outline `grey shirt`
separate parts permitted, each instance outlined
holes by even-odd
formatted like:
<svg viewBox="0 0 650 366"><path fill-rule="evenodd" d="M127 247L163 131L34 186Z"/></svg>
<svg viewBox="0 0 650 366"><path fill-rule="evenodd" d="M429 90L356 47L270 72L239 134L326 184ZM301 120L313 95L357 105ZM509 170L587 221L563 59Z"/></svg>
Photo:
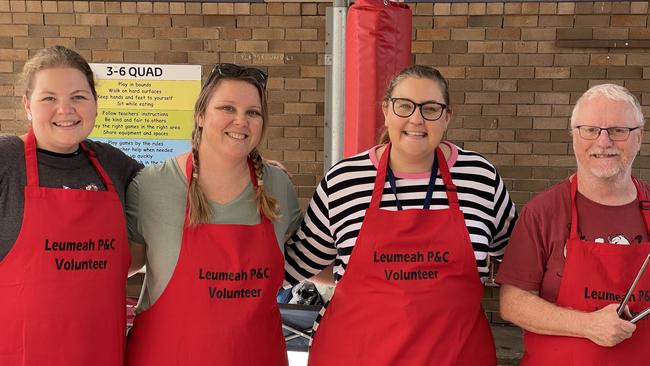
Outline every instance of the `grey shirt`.
<svg viewBox="0 0 650 366"><path fill-rule="evenodd" d="M22 225L24 209L24 189L26 185L26 172L23 140L16 136L1 136L0 141L0 261L4 258L14 245ZM105 190L102 180L83 153L59 154L38 150L37 156L40 186L52 188L91 189ZM124 204L126 187L140 169L142 165L119 150L107 144L86 140L85 143L88 148L96 152L98 160L113 182L119 197Z"/></svg>
<svg viewBox="0 0 650 366"><path fill-rule="evenodd" d="M186 205L187 180L176 159L172 158L160 164L147 167L135 178L129 187L127 195L127 222L130 240L146 245L146 276L137 311L140 312L150 307L160 296L166 287L174 271L179 256ZM273 222L279 248L282 250L286 234L295 231L301 222L301 213L294 187L286 174L277 168L264 165L264 186L279 203L281 214L280 219ZM261 222L255 200L255 192L250 182L242 193L232 201L226 204L210 203L214 215L213 224L241 224L252 225Z"/></svg>

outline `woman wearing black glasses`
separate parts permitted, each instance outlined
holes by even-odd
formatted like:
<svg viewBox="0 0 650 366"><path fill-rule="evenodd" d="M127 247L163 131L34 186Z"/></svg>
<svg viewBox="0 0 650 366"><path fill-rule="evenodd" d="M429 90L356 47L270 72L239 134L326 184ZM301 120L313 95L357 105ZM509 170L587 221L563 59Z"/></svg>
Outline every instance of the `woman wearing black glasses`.
<svg viewBox="0 0 650 366"><path fill-rule="evenodd" d="M275 296L282 282L284 269L280 246L286 234L296 228L300 219L300 212L294 189L286 174L263 163L258 148L268 122L265 88L267 76L262 70L229 64L217 64L203 86L195 106L195 123L191 152L143 170L128 189L127 212L130 237L132 241L133 271L147 265L147 275L127 348L127 365L287 365L287 358Z"/></svg>
<svg viewBox="0 0 650 366"><path fill-rule="evenodd" d="M494 342L480 302L483 294L482 282L488 275L488 256L500 257L505 249L516 215L515 208L495 168L479 154L464 150L442 139L452 117L447 82L436 69L424 66L412 66L402 71L391 81L383 103L386 131L379 146L344 160L331 168L318 187L299 230L286 245L287 280L292 284L314 275L333 262L337 286L333 298L318 323L309 359L309 365L496 365Z"/></svg>

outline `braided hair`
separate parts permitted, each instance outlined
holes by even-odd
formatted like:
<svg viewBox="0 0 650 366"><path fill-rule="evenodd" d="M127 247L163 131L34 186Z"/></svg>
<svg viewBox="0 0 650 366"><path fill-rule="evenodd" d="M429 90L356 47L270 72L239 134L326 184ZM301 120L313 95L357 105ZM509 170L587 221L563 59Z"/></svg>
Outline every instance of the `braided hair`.
<svg viewBox="0 0 650 366"><path fill-rule="evenodd" d="M235 77L218 75L213 78L209 78L207 83L203 85L195 105L194 118L195 125L192 135L192 163L193 173L190 179L189 196L189 224L193 226L200 224L211 223L214 217L208 200L199 183L200 170L199 165L199 148L202 136L202 128L199 124L199 118L205 114L209 101L223 79L245 81L256 87L260 96L261 104L261 111L263 122L262 135L264 135L268 122L268 108L266 95L264 89L254 78L244 75ZM262 158L256 146L249 155L254 167L258 187L256 191L256 200L258 211L271 220L277 220L280 216L278 201L264 188L263 177L264 166Z"/></svg>

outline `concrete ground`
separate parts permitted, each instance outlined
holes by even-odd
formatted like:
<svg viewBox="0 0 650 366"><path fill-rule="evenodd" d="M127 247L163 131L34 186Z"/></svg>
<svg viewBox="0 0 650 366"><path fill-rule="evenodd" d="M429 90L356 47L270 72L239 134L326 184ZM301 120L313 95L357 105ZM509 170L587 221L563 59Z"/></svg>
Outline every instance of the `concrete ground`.
<svg viewBox="0 0 650 366"><path fill-rule="evenodd" d="M492 330L495 340L498 365L518 365L523 354L523 347L522 332L520 328L512 325L491 325Z"/></svg>

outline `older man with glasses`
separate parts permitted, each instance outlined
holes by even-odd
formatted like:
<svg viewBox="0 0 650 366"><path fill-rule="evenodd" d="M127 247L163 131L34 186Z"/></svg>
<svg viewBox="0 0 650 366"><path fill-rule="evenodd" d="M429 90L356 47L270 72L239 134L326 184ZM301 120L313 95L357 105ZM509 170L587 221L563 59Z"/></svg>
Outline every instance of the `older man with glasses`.
<svg viewBox="0 0 650 366"><path fill-rule="evenodd" d="M503 318L511 321L524 329L525 354L521 365L647 365L650 354L650 320L633 317L650 306L650 275L641 275L626 306L623 300L650 250L649 236L650 228L650 184L632 177L632 164L642 145L644 119L639 102L626 88L612 84L603 84L591 88L578 99L571 117L571 132L577 165L576 173L537 196L524 207L510 239L510 244L496 280L501 284L501 313Z"/></svg>

